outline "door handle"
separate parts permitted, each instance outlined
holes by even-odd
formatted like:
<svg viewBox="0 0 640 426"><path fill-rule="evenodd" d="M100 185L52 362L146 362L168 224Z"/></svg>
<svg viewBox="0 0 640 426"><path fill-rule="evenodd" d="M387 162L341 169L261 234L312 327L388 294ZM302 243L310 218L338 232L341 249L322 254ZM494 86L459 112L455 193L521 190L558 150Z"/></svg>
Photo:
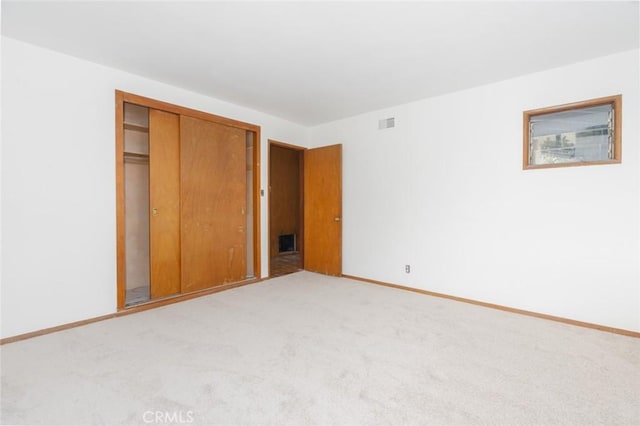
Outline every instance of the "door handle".
<svg viewBox="0 0 640 426"><path fill-rule="evenodd" d="M158 216L158 210L157 208L153 208L152 211L152 215L154 216Z"/></svg>
<svg viewBox="0 0 640 426"><path fill-rule="evenodd" d="M334 221L336 222L340 222L341 220L341 218L339 217L334 217Z"/></svg>

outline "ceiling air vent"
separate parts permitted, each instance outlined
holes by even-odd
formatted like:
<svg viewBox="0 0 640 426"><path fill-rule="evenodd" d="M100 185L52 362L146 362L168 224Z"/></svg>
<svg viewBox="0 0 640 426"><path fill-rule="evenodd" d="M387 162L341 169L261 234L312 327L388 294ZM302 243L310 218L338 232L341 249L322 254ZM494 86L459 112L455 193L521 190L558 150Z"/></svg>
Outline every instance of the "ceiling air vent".
<svg viewBox="0 0 640 426"><path fill-rule="evenodd" d="M395 119L396 118L392 117L391 118L381 119L379 120L378 127L379 130L396 127L395 126Z"/></svg>

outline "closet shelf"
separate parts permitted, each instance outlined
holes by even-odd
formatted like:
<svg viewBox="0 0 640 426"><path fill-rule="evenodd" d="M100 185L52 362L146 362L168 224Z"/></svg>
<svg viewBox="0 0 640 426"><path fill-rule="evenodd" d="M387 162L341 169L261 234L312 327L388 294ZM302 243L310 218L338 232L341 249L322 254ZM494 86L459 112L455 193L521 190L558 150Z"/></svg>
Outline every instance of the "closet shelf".
<svg viewBox="0 0 640 426"><path fill-rule="evenodd" d="M126 152L126 151L122 154L124 154L124 157L135 158L143 158L147 159L149 158L149 154L140 153L134 152Z"/></svg>
<svg viewBox="0 0 640 426"><path fill-rule="evenodd" d="M148 133L149 131L148 127L146 127L134 124L124 123L123 126L125 130L129 130L141 132Z"/></svg>

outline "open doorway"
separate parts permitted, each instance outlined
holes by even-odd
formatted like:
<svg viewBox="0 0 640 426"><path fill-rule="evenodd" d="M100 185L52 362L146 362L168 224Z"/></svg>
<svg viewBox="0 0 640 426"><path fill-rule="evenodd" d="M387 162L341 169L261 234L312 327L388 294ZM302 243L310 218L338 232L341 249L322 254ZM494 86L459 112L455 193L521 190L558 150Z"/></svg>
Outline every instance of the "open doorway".
<svg viewBox="0 0 640 426"><path fill-rule="evenodd" d="M303 166L304 148L269 140L269 147L269 267L271 277L284 275L298 271L303 268L304 239L303 214Z"/></svg>

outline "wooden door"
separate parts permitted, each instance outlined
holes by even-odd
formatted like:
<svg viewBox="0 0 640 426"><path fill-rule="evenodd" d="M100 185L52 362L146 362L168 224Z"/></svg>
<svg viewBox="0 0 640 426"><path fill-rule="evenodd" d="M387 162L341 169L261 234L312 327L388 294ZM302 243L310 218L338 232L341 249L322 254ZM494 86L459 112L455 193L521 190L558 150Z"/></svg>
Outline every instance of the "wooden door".
<svg viewBox="0 0 640 426"><path fill-rule="evenodd" d="M241 129L187 116L180 116L181 211L182 271L182 292L189 292L220 285L227 282L236 282L246 279L246 168L246 132Z"/></svg>
<svg viewBox="0 0 640 426"><path fill-rule="evenodd" d="M305 243L304 262L304 269L329 275L340 276L342 271L342 145L337 145L306 150L304 157L304 239Z"/></svg>
<svg viewBox="0 0 640 426"><path fill-rule="evenodd" d="M149 240L150 268L150 295L151 299L159 298L179 293L181 288L180 280L180 181L179 146L180 142L179 125L179 115L158 110L149 109L149 224L150 236Z"/></svg>

